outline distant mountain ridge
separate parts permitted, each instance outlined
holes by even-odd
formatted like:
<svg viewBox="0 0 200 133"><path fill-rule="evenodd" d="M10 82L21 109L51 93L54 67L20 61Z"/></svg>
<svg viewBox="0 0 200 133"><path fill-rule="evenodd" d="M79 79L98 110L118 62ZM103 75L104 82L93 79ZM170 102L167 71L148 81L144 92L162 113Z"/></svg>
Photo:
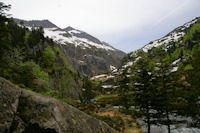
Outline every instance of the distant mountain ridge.
<svg viewBox="0 0 200 133"><path fill-rule="evenodd" d="M60 28L48 20L29 20L31 21L22 20L14 18L14 21L18 24L24 25L25 26L31 28L43 27L44 28L44 32L45 36L47 36L54 39L56 41L62 43L70 43L79 42L77 41L88 43L91 45L93 45L89 43L92 42L97 44L95 45L94 43L93 46L100 48L104 48L103 46L108 49L111 50L118 50L116 49L115 49L107 43L106 45L98 39L87 33L76 29L70 26L67 27L63 29ZM86 47L89 47L85 45L83 45ZM58 33L53 33L53 32L57 32ZM73 37L77 37L78 38L73 38ZM88 39L87 40L83 40L84 39ZM81 40L79 39L83 39ZM69 39L66 39L67 38ZM90 42L87 42L88 41ZM77 46L77 43L76 44Z"/></svg>
<svg viewBox="0 0 200 133"><path fill-rule="evenodd" d="M101 41L100 40L85 32L81 31L69 26L63 29L60 28L48 20L32 20L30 21L22 20L14 18L14 21L18 24L26 27L30 29L32 28L43 27L44 31L44 36L50 38L55 42L62 48L63 52L71 65L72 65L74 69L78 70L81 74L86 76L94 73L98 73L107 72L111 65L112 66L117 66L121 64L121 60L125 55L125 53L119 50L118 50L106 43Z"/></svg>
<svg viewBox="0 0 200 133"><path fill-rule="evenodd" d="M56 25L52 23L48 20L32 20L28 21L15 18L14 17L14 21L19 24L21 23L19 22L23 22L23 25L29 27L38 27L49 28L58 27Z"/></svg>

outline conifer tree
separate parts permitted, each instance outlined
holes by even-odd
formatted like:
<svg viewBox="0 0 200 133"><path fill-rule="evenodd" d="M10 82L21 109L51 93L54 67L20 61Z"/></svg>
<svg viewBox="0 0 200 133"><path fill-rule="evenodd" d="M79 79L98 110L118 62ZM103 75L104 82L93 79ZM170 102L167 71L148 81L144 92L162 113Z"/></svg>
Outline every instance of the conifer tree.
<svg viewBox="0 0 200 133"><path fill-rule="evenodd" d="M128 74L127 72L129 68L126 68L122 73L120 76L120 82L119 80L120 85L119 90L119 95L120 101L119 99L121 106L122 104L123 108L124 106L127 111L131 105L130 100L131 100L131 96L129 88L129 84L130 78L129 80Z"/></svg>
<svg viewBox="0 0 200 133"><path fill-rule="evenodd" d="M191 65L191 69L189 70L188 79L189 85L190 83L189 91L185 96L185 97L187 101L187 106L185 107L188 107L186 114L192 117L196 124L196 125L200 126L200 115L199 117L200 111L200 78L200 47L200 43L194 46L192 52L192 57L190 61Z"/></svg>
<svg viewBox="0 0 200 133"><path fill-rule="evenodd" d="M172 124L172 123L170 119L170 115L172 110L172 105L174 93L173 93L175 89L173 76L171 76L171 71L173 68L174 67L170 66L170 59L168 55L166 58L161 61L161 63L158 63L156 68L156 88L157 92L156 94L156 98L154 102L154 108L157 112L157 116L158 122L156 122L165 125L167 125L168 129L168 133L170 133L170 124Z"/></svg>
<svg viewBox="0 0 200 133"><path fill-rule="evenodd" d="M132 95L133 99L133 103L131 103L135 106L136 110L136 114L141 117L145 117L144 118L145 123L147 123L147 127L148 133L150 133L150 128L153 121L151 121L152 118L154 114L152 111L153 103L155 97L153 96L155 95L154 92L155 92L154 87L155 89L153 82L154 78L153 77L153 73L154 63L149 60L148 57L144 56L143 58L138 60L136 64L132 67L132 71L135 76L133 76L131 83L133 85L131 85L133 93Z"/></svg>

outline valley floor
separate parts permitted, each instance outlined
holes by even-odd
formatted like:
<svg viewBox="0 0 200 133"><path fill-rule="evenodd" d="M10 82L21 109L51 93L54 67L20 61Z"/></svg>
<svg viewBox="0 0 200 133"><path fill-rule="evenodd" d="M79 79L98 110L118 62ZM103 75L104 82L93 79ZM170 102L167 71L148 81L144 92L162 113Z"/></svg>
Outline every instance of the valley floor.
<svg viewBox="0 0 200 133"><path fill-rule="evenodd" d="M138 125L137 125L136 121L131 115L127 115L123 113L119 106L114 106L113 107L112 102L117 101L118 97L118 95L116 94L111 94L109 95L100 95L96 97L95 98L95 102L93 103L84 104L78 105L78 108L83 111L97 118L98 119L102 120L107 123L107 124L120 132L125 133L142 133L142 131Z"/></svg>

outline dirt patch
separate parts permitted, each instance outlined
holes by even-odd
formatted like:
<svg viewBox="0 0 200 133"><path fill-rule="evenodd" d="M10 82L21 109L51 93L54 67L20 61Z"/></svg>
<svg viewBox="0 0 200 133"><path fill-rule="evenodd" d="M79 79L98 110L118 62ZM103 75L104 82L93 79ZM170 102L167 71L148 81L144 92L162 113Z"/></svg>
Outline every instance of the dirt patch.
<svg viewBox="0 0 200 133"><path fill-rule="evenodd" d="M101 111L95 114L99 116L110 117L111 119L114 118L120 117L121 119L122 120L123 120L124 125L117 125L122 127L120 127L121 130L120 131L124 133L142 133L142 131L138 128L136 123L134 119L129 115L126 115L116 111L107 111L103 110L105 111Z"/></svg>

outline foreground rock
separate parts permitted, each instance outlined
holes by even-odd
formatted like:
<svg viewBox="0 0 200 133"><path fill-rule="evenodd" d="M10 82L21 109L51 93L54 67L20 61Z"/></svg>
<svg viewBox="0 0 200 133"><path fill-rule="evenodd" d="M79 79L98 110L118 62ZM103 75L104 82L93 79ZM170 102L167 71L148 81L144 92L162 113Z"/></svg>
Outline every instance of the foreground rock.
<svg viewBox="0 0 200 133"><path fill-rule="evenodd" d="M30 133L28 132L35 133L115 133L116 131L111 128L105 123L89 116L80 111L73 107L67 104L51 98L44 97L38 94L31 91L25 90L18 88L14 85L8 81L0 77L0 132L3 133Z"/></svg>

